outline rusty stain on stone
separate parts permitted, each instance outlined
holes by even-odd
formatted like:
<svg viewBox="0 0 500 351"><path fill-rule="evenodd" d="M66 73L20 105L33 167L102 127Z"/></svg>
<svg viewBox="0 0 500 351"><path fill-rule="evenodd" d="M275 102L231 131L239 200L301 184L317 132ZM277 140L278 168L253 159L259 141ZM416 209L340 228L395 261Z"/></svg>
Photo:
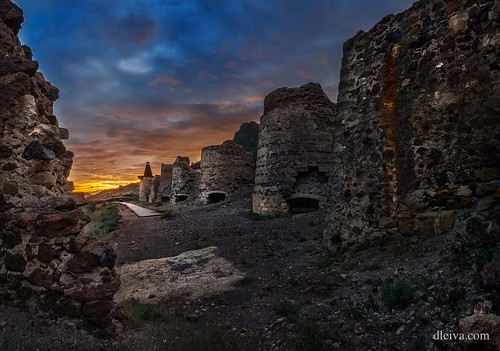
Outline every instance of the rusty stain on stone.
<svg viewBox="0 0 500 351"><path fill-rule="evenodd" d="M399 138L398 122L397 99L398 90L396 76L396 58L397 50L393 48L392 50L384 55L382 62L382 86L381 97L382 101L381 108L382 125L384 130L384 151L392 151L393 157L384 163L384 196L388 216L392 215L392 207L393 197L397 192L397 184L399 177L399 158L398 154Z"/></svg>

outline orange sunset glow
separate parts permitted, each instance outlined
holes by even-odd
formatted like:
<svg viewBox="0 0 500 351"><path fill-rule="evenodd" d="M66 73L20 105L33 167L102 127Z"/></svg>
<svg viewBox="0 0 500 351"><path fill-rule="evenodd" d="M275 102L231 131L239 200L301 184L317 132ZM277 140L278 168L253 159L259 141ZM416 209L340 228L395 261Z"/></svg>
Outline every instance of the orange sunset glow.
<svg viewBox="0 0 500 351"><path fill-rule="evenodd" d="M193 163L200 160L202 147L219 144L226 140L232 139L240 124L236 123L225 127L218 131L213 131L206 133L201 132L173 137L166 137L162 140L161 136L157 136L157 139L149 139L150 145L158 145L157 149L143 152L143 156L135 156L124 152L118 160L115 152L106 151L107 148L115 150L120 147L109 140L103 145L108 145L98 154L97 150L81 144L68 142L68 148L75 153L74 164L72 168L69 180L74 182L74 192L97 193L101 191L116 188L132 183L138 182L137 176L143 174L146 161L151 163L153 174L160 174L160 163L173 163L177 156L188 156ZM150 135L143 138L145 139L154 138ZM101 144L98 140L94 142ZM143 139L142 143L147 142Z"/></svg>

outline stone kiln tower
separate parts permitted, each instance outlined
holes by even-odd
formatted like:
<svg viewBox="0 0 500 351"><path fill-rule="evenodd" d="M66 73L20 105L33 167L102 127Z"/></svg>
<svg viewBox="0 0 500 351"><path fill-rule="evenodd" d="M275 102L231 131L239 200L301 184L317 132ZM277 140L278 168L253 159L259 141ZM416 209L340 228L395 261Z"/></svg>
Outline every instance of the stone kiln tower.
<svg viewBox="0 0 500 351"><path fill-rule="evenodd" d="M198 171L190 167L190 162L189 157L184 157L178 156L176 160L173 165L172 172L172 195L171 202L177 202L182 201L199 191L200 175Z"/></svg>
<svg viewBox="0 0 500 351"><path fill-rule="evenodd" d="M416 235L428 237L452 230L457 219L468 218L474 212L486 219L493 218L499 207L500 123L500 80L499 71L500 33L500 2L486 1L420 1L401 14L387 16L367 32L360 32L344 44L338 101L339 112L335 122L333 170L331 177L332 207L328 216L325 237L326 244L333 248L340 244L345 246L379 240L386 235Z"/></svg>
<svg viewBox="0 0 500 351"><path fill-rule="evenodd" d="M325 203L327 199L327 190L328 174L331 164L331 157L333 126L333 119L336 113L336 106L328 98L319 84L315 83L309 83L297 88L280 88L267 95L264 102L264 113L260 121L260 127L256 167L255 189L253 197L253 211L262 214L275 214L307 211L317 209L321 203Z"/></svg>
<svg viewBox="0 0 500 351"><path fill-rule="evenodd" d="M172 178L173 164L161 164L161 174L159 183L158 194L158 198L162 202L166 202L170 201L171 197L172 189Z"/></svg>
<svg viewBox="0 0 500 351"><path fill-rule="evenodd" d="M219 145L215 145L204 147L201 154L200 200L203 202L216 202L224 199L225 196L246 185L253 184L255 173L252 155L244 150L241 146L230 140L228 140Z"/></svg>
<svg viewBox="0 0 500 351"><path fill-rule="evenodd" d="M137 177L140 179L139 200L140 201L149 201L150 199L151 192L154 185L154 177L149 162L146 162L145 170L144 171L144 175Z"/></svg>

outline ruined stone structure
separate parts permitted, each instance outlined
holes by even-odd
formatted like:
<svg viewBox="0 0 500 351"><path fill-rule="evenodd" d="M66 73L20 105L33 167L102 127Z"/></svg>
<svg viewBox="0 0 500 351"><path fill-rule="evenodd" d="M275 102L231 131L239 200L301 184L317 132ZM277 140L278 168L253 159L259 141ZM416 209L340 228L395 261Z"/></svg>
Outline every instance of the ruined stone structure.
<svg viewBox="0 0 500 351"><path fill-rule="evenodd" d="M154 182L155 178L152 173L151 167L149 162L146 162L145 170L143 175L138 177L139 180L140 178L139 200L140 201L150 201L150 197L154 196Z"/></svg>
<svg viewBox="0 0 500 351"><path fill-rule="evenodd" d="M253 211L262 214L275 214L301 211L311 209L318 208L319 203L326 203L328 174L331 164L331 157L333 126L333 119L336 113L336 108L334 103L330 101L319 84L309 83L297 88L280 88L267 95L264 102L264 113L260 121L260 130L256 166L255 190L253 197Z"/></svg>
<svg viewBox="0 0 500 351"><path fill-rule="evenodd" d="M0 8L0 135L0 302L28 308L35 313L44 311L56 317L65 315L85 319L102 328L111 327L114 311L113 296L120 286L120 280L114 271L115 253L107 244L92 241L80 230L85 221L73 198L66 193L72 191L72 185L67 179L72 165L73 153L67 150L61 140L68 138L68 130L60 127L53 113L53 103L58 97L58 89L45 80L42 74L37 72L38 63L32 60L32 54L29 47L21 45L17 35L23 21L23 11L9 1L2 1Z"/></svg>
<svg viewBox="0 0 500 351"><path fill-rule="evenodd" d="M155 175L151 183L151 187L148 199L149 203L160 202L160 198L158 196L159 189L160 185L161 177L160 175Z"/></svg>
<svg viewBox="0 0 500 351"><path fill-rule="evenodd" d="M243 147L243 149L251 154L256 160L258 146L259 128L259 124L255 122L251 121L252 122L246 122L242 123L238 131L234 134L233 141L237 144Z"/></svg>
<svg viewBox="0 0 500 351"><path fill-rule="evenodd" d="M500 65L498 53L500 49L500 2L485 1L419 1L410 9L400 14L387 16L368 32L361 32L345 43L337 105L339 112L335 119L333 170L330 184L332 204L324 239L330 247L370 241L388 234L415 235L427 237L452 230L457 219L475 212L484 217L492 217L495 205L498 211L500 112Z"/></svg>
<svg viewBox="0 0 500 351"><path fill-rule="evenodd" d="M166 202L170 201L171 197L172 189L172 178L173 164L161 164L161 174L159 182L157 201Z"/></svg>
<svg viewBox="0 0 500 351"><path fill-rule="evenodd" d="M255 173L252 155L244 150L242 147L231 140L227 140L220 145L215 145L203 147L201 154L200 200L203 202L216 202L224 199L225 196L246 185L253 184Z"/></svg>
<svg viewBox="0 0 500 351"><path fill-rule="evenodd" d="M171 202L177 202L182 201L186 199L199 191L200 177L200 173L196 170L191 168L190 163L189 157L184 157L178 156L175 161L173 165L172 172L172 195Z"/></svg>

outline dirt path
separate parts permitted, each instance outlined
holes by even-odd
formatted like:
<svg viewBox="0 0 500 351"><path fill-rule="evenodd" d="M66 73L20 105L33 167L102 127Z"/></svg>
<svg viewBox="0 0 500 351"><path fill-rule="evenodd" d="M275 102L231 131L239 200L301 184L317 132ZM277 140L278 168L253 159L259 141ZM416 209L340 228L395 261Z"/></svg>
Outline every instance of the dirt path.
<svg viewBox="0 0 500 351"><path fill-rule="evenodd" d="M145 217L160 216L161 214L157 212L140 206L125 202L121 202L119 203L126 206L131 210L139 217Z"/></svg>

